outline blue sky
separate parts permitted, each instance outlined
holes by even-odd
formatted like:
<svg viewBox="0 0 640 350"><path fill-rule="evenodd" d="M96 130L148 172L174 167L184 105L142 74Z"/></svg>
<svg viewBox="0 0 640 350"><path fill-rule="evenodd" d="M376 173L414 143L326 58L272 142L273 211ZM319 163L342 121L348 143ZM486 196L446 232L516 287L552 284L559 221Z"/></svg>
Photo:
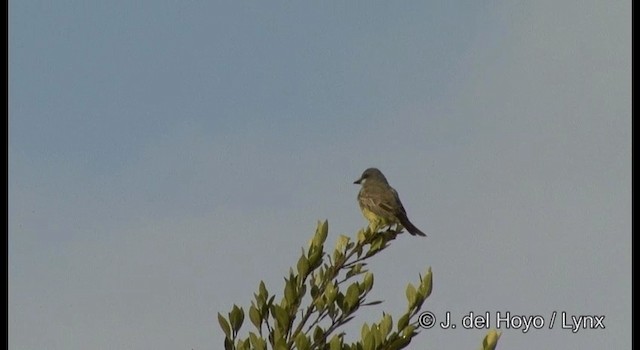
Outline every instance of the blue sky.
<svg viewBox="0 0 640 350"><path fill-rule="evenodd" d="M440 315L449 310L457 319L469 311L549 316L553 310L580 315L605 315L606 330L585 330L575 334L563 329L522 331L504 329L499 348L629 348L631 339L631 18L629 1L448 2L346 3L151 1L101 3L72 1L9 3L9 349L199 349L223 346L215 315L236 304L247 306L260 280L280 294L283 278L313 233L317 220L329 219L331 243L341 234L353 236L365 223L354 200L359 188L352 183L366 167L378 166L397 189L412 221L430 236L424 240L402 235L370 268L377 278L372 297L385 300L381 307L364 312L355 323L376 321L383 310L398 315L405 307L404 288L430 265L434 272L434 291L424 308ZM424 330L411 345L412 350L428 347L478 348L483 330Z"/></svg>

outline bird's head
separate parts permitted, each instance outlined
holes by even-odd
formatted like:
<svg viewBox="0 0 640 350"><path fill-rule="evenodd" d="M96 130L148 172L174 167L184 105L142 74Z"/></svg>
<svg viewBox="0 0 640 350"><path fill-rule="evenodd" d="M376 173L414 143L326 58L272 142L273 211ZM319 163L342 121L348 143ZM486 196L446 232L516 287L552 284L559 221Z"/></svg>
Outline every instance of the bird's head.
<svg viewBox="0 0 640 350"><path fill-rule="evenodd" d="M379 181L388 184L387 180L383 174L379 169L375 168L368 168L363 172L361 176L358 180L354 181L354 184L360 184L369 180Z"/></svg>

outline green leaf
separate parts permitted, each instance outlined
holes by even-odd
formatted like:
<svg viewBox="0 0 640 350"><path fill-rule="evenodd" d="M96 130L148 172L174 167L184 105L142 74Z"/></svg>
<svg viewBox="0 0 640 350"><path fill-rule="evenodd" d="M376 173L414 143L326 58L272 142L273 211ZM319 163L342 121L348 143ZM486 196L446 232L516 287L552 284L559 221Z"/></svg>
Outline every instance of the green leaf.
<svg viewBox="0 0 640 350"><path fill-rule="evenodd" d="M361 338L364 340L369 333L370 332L370 328L366 322L365 322L362 327L361 332Z"/></svg>
<svg viewBox="0 0 640 350"><path fill-rule="evenodd" d="M244 339L246 340L238 340L236 347L239 350L249 350L249 339Z"/></svg>
<svg viewBox="0 0 640 350"><path fill-rule="evenodd" d="M333 260L335 265L339 265L343 262L342 260L344 259L344 255L341 251L337 250L334 250L333 255Z"/></svg>
<svg viewBox="0 0 640 350"><path fill-rule="evenodd" d="M426 275L424 275L426 276L421 278L421 283L419 287L419 291L421 296L425 299L429 297L432 291L432 273L431 268L429 268Z"/></svg>
<svg viewBox="0 0 640 350"><path fill-rule="evenodd" d="M276 320L280 330L282 330L282 333L286 333L286 330L288 330L289 324L289 316L285 309L284 309L278 305L273 305L271 311Z"/></svg>
<svg viewBox="0 0 640 350"><path fill-rule="evenodd" d="M344 303L346 304L346 310L353 310L353 309L359 302L360 289L358 283L356 282L349 286L345 295Z"/></svg>
<svg viewBox="0 0 640 350"><path fill-rule="evenodd" d="M287 344L286 341L281 333L278 333L274 332L274 342L273 349L276 350L288 350Z"/></svg>
<svg viewBox="0 0 640 350"><path fill-rule="evenodd" d="M244 320L244 311L236 305L234 304L232 310L229 314L229 322L230 320L232 330L236 333L238 332L241 327Z"/></svg>
<svg viewBox="0 0 640 350"><path fill-rule="evenodd" d="M401 331L408 325L409 321L409 317L410 315L408 313L404 315L398 320L398 323L397 328L399 333Z"/></svg>
<svg viewBox="0 0 640 350"><path fill-rule="evenodd" d="M354 265L349 269L349 270L346 275L347 278L360 274L364 265L365 264L359 263Z"/></svg>
<svg viewBox="0 0 640 350"><path fill-rule="evenodd" d="M319 312L324 310L327 303L326 298L326 296L322 296L314 299L313 303Z"/></svg>
<svg viewBox="0 0 640 350"><path fill-rule="evenodd" d="M339 292L338 292L335 299L335 303L344 313L348 312L348 306L345 302L345 297L343 293Z"/></svg>
<svg viewBox="0 0 640 350"><path fill-rule="evenodd" d="M314 283L312 283L310 291L310 294L313 299L315 299L318 295L320 291L316 284Z"/></svg>
<svg viewBox="0 0 640 350"><path fill-rule="evenodd" d="M328 231L328 221L325 220L325 221L321 223L319 221L316 231L316 233L312 241L312 246L314 246L319 247L323 245L327 237Z"/></svg>
<svg viewBox="0 0 640 350"><path fill-rule="evenodd" d="M325 295L327 299L327 303L332 303L335 301L338 291L338 287L334 283L330 283L326 285L325 291Z"/></svg>
<svg viewBox="0 0 640 350"><path fill-rule="evenodd" d="M304 297L307 289L306 285L301 285L298 289L297 287L298 303L299 303L301 298Z"/></svg>
<svg viewBox="0 0 640 350"><path fill-rule="evenodd" d="M387 349L390 350L397 350L405 348L410 342L412 338L408 338L398 337L391 343Z"/></svg>
<svg viewBox="0 0 640 350"><path fill-rule="evenodd" d="M371 332L374 338L374 341L376 345L382 344L384 338L382 335L380 330L378 326L377 325L374 327L372 327L372 331Z"/></svg>
<svg viewBox="0 0 640 350"><path fill-rule="evenodd" d="M409 304L409 309L413 308L413 307L416 303L416 290L414 286L410 283L407 285L406 292L406 296L408 300Z"/></svg>
<svg viewBox="0 0 640 350"><path fill-rule="evenodd" d="M259 288L259 295L264 298L265 301L268 297L268 292L263 281L260 281Z"/></svg>
<svg viewBox="0 0 640 350"><path fill-rule="evenodd" d="M338 310L336 307L336 303L331 303L327 306L326 310L331 319L334 320L335 318L338 314Z"/></svg>
<svg viewBox="0 0 640 350"><path fill-rule="evenodd" d="M369 292L372 288L374 280L374 277L372 273L368 272L366 272L362 285L364 292Z"/></svg>
<svg viewBox="0 0 640 350"><path fill-rule="evenodd" d="M320 342L322 339L324 335L324 331L320 326L316 326L314 330L313 335L314 342Z"/></svg>
<svg viewBox="0 0 640 350"><path fill-rule="evenodd" d="M264 340L256 335L255 333L251 332L250 331L249 336L250 342L252 346L252 349L259 350L265 350L266 348L266 344Z"/></svg>
<svg viewBox="0 0 640 350"><path fill-rule="evenodd" d="M373 335L370 331L364 338L362 342L363 348L363 350L375 350L375 340Z"/></svg>
<svg viewBox="0 0 640 350"><path fill-rule="evenodd" d="M249 317L252 323L257 329L261 329L262 318L257 308L252 305L249 309Z"/></svg>
<svg viewBox="0 0 640 350"><path fill-rule="evenodd" d="M308 256L309 267L310 269L314 269L321 265L322 261L323 251L323 246L321 245L319 246L312 246L309 251Z"/></svg>
<svg viewBox="0 0 640 350"><path fill-rule="evenodd" d="M225 350L234 350L235 348L235 347L233 343L230 339L229 337L225 337L224 344Z"/></svg>
<svg viewBox="0 0 640 350"><path fill-rule="evenodd" d="M350 241L350 239L349 237L344 235L340 235L337 240L336 243L336 248L335 248L337 251L344 252L346 249Z"/></svg>
<svg viewBox="0 0 640 350"><path fill-rule="evenodd" d="M325 269L324 266L313 272L312 279L312 284L317 286L321 286L323 284L324 280L325 273Z"/></svg>
<svg viewBox="0 0 640 350"><path fill-rule="evenodd" d="M376 252L377 251L381 249L385 242L383 237L377 237L371 244L370 249L370 253Z"/></svg>
<svg viewBox="0 0 640 350"><path fill-rule="evenodd" d="M416 333L414 332L416 328L416 327L412 325L409 325L403 329L402 332L402 337L409 337L409 338L413 337Z"/></svg>
<svg viewBox="0 0 640 350"><path fill-rule="evenodd" d="M305 333L301 332L296 336L295 342L296 348L298 350L309 350L311 346L311 344L309 338Z"/></svg>
<svg viewBox="0 0 640 350"><path fill-rule="evenodd" d="M299 278L299 284L301 284L302 280L306 277L309 271L309 262L307 258L303 255L302 255L299 260L297 264L297 270L300 277Z"/></svg>
<svg viewBox="0 0 640 350"><path fill-rule="evenodd" d="M271 308L272 307L275 296L274 294L273 296L269 297L269 299L260 309L260 314L262 318L266 319L268 318L264 316L268 316L269 312L269 311Z"/></svg>
<svg viewBox="0 0 640 350"><path fill-rule="evenodd" d="M359 243L355 248L356 254L358 259L359 258L360 258L362 254L363 250L363 245L362 245Z"/></svg>
<svg viewBox="0 0 640 350"><path fill-rule="evenodd" d="M360 244L362 244L366 239L365 231L362 229L360 229L357 234L357 242Z"/></svg>
<svg viewBox="0 0 640 350"><path fill-rule="evenodd" d="M226 337L231 338L231 329L229 324L225 318L219 313L217 315L220 326L224 333L225 333Z"/></svg>
<svg viewBox="0 0 640 350"><path fill-rule="evenodd" d="M322 223L321 227L321 231L323 236L323 242L322 240L323 244L325 240L328 233L328 221L326 220Z"/></svg>
<svg viewBox="0 0 640 350"><path fill-rule="evenodd" d="M501 335L501 332L498 332L494 329L490 329L487 334L483 340L483 350L494 350Z"/></svg>
<svg viewBox="0 0 640 350"><path fill-rule="evenodd" d="M384 314L382 319L380 323L380 330L383 336L384 337L385 337L389 334L392 329L393 324L391 315L387 314Z"/></svg>
<svg viewBox="0 0 640 350"><path fill-rule="evenodd" d="M275 348L276 344L284 344L285 342L283 335L283 331L282 333L280 327L274 327L272 332L271 332L269 336L269 340L273 347Z"/></svg>
<svg viewBox="0 0 640 350"><path fill-rule="evenodd" d="M286 300L289 306L290 305L294 305L297 297L297 295L294 284L292 280L286 280L284 294Z"/></svg>
<svg viewBox="0 0 640 350"><path fill-rule="evenodd" d="M329 344L329 349L332 350L341 350L342 346L342 339L340 336L336 335L334 335L330 341Z"/></svg>

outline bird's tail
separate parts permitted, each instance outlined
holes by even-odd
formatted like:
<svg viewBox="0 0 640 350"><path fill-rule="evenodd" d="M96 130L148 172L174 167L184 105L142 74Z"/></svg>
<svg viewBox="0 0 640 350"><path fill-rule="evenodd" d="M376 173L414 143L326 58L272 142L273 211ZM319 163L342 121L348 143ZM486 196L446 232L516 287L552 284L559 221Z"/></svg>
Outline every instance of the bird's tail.
<svg viewBox="0 0 640 350"><path fill-rule="evenodd" d="M407 215L400 215L399 220L403 227L407 229L408 232L412 235L416 236L421 236L426 237L426 234L419 230L416 226L412 224L406 216Z"/></svg>

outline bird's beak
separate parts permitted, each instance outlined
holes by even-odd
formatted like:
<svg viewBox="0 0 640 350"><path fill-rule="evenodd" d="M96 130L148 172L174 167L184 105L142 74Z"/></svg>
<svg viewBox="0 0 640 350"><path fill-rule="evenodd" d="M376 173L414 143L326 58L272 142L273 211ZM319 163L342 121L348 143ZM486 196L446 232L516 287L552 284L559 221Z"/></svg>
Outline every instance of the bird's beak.
<svg viewBox="0 0 640 350"><path fill-rule="evenodd" d="M353 182L355 183L353 184L361 184L361 183L363 179L362 177L357 180Z"/></svg>

